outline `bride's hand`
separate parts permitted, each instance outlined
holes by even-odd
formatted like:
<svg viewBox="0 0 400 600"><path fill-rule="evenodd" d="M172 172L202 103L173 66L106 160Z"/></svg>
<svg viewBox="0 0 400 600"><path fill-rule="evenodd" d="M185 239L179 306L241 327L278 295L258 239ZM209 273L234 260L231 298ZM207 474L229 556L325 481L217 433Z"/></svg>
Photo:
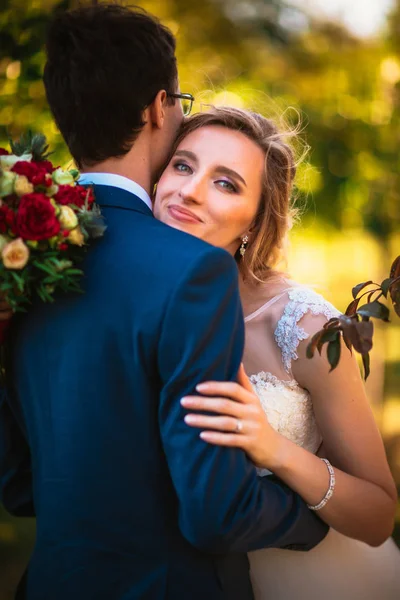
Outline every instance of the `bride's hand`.
<svg viewBox="0 0 400 600"><path fill-rule="evenodd" d="M197 411L205 411L217 415L207 415L190 413L185 416L185 422L190 426L202 429L200 436L203 440L211 444L234 447L243 449L256 466L273 470L280 464L280 457L284 444L284 439L271 426L257 396L254 391L242 365L238 374L238 383L230 382L207 382L200 384L195 388L202 396L189 396L182 398L181 403L186 409Z"/></svg>

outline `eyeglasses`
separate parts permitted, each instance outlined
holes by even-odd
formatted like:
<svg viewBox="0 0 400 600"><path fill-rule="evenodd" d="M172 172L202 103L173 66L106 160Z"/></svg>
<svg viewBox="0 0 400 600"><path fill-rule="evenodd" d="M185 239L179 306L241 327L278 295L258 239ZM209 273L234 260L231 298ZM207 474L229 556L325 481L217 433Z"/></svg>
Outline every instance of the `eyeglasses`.
<svg viewBox="0 0 400 600"><path fill-rule="evenodd" d="M188 93L168 93L167 96L174 98L180 99L183 112L184 116L188 116L191 112L193 104L193 103L195 99L193 95Z"/></svg>

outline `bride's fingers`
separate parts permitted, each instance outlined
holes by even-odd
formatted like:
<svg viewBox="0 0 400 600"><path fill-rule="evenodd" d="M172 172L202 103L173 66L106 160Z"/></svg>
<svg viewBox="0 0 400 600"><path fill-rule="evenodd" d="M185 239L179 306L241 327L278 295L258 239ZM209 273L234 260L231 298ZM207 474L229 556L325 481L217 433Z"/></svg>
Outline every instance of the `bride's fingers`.
<svg viewBox="0 0 400 600"><path fill-rule="evenodd" d="M249 378L246 373L243 363L241 363L239 369L237 379L239 384L249 392L254 394L254 391Z"/></svg>
<svg viewBox="0 0 400 600"><path fill-rule="evenodd" d="M209 396L224 396L241 403L245 404L254 402L254 392L246 389L239 384L234 382L223 382L209 381L197 385L196 390L200 393Z"/></svg>
<svg viewBox="0 0 400 600"><path fill-rule="evenodd" d="M192 410L198 410L208 412L213 412L238 418L242 418L246 408L239 402L227 398L217 397L187 396L181 399L181 405L185 408Z"/></svg>
<svg viewBox="0 0 400 600"><path fill-rule="evenodd" d="M229 433L231 434L216 432L218 431L202 431L200 434L200 438L204 441L211 444L215 445L233 447L242 448L240 449L246 450L246 440L245 436L239 435L236 433Z"/></svg>
<svg viewBox="0 0 400 600"><path fill-rule="evenodd" d="M238 427L237 429L238 422L240 422L237 418L225 416L225 417L210 416L195 414L189 414L184 417L186 424L192 427L200 428L206 430L217 430L223 432L234 432L238 433Z"/></svg>

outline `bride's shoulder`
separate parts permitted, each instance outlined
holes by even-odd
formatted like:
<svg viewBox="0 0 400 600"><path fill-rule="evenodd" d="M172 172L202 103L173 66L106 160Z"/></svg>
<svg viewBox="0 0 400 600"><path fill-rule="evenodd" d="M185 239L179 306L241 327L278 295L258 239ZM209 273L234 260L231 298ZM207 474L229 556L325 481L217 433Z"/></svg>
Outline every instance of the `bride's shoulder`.
<svg viewBox="0 0 400 600"><path fill-rule="evenodd" d="M286 293L287 294L283 308L276 324L274 335L277 343L281 350L285 369L289 371L292 360L297 360L297 349L301 341L306 340L320 329L330 319L338 316L340 312L327 300L319 293L312 288L292 282L291 286Z"/></svg>

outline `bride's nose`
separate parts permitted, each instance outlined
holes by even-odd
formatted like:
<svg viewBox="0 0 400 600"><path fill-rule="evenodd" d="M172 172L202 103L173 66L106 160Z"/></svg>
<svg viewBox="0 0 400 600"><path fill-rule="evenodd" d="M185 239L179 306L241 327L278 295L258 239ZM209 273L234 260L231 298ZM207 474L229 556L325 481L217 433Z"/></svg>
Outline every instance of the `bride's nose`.
<svg viewBox="0 0 400 600"><path fill-rule="evenodd" d="M184 183L180 189L179 194L184 202L193 203L199 204L203 203L205 195L205 186L203 178L197 176L193 176L186 179Z"/></svg>

